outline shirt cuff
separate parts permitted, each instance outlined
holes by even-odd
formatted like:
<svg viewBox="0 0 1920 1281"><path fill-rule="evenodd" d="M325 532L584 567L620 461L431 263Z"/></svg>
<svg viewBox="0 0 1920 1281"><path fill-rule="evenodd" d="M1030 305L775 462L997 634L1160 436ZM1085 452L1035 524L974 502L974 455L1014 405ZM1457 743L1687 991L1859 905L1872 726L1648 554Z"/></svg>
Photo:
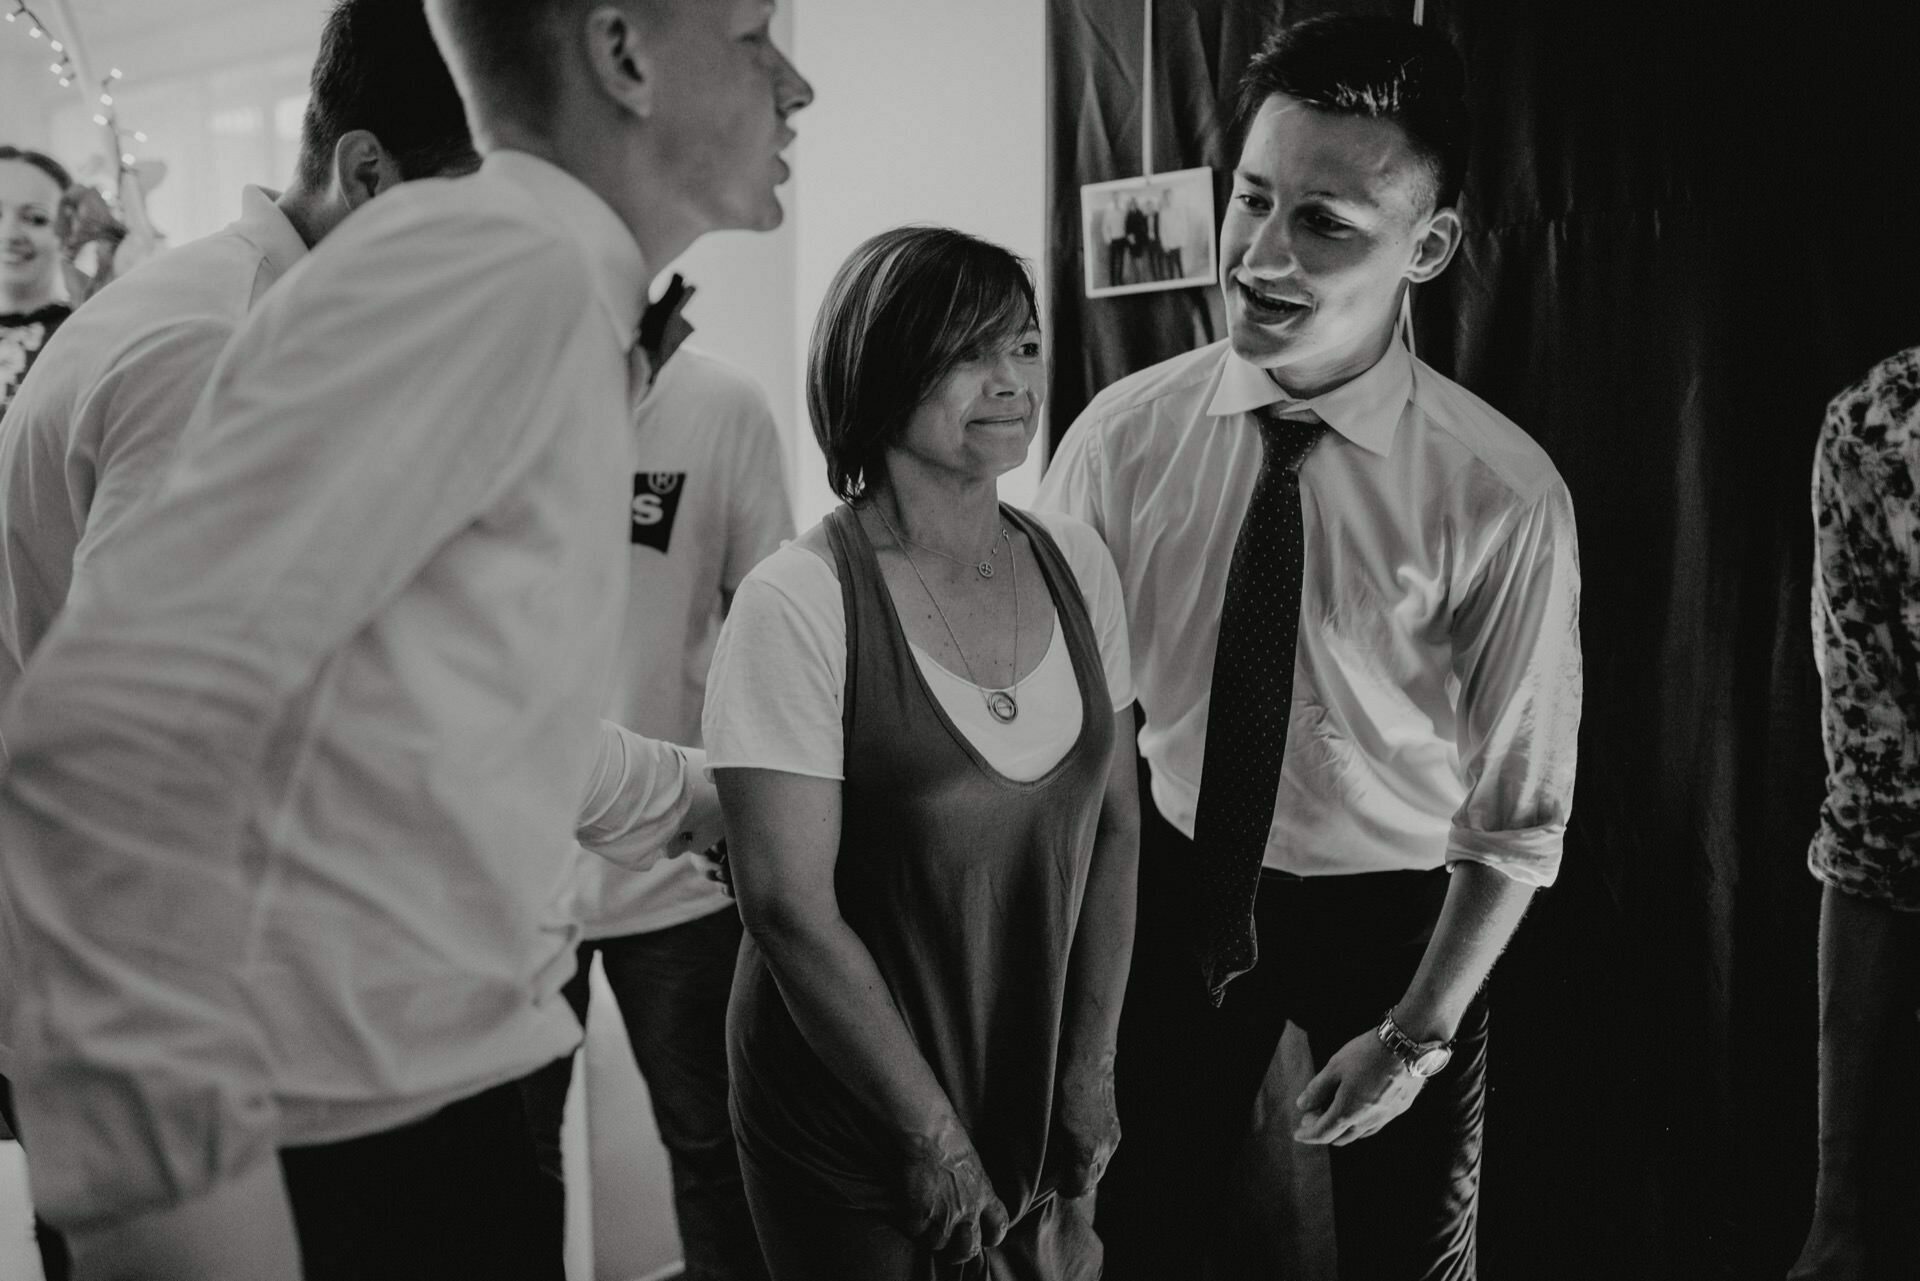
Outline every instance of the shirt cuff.
<svg viewBox="0 0 1920 1281"><path fill-rule="evenodd" d="M1920 912L1920 851L1908 849L1868 850L1824 824L1809 848L1808 863L1810 871L1823 884L1865 902L1877 904L1900 912Z"/></svg>
<svg viewBox="0 0 1920 1281"><path fill-rule="evenodd" d="M1564 843L1565 824L1559 823L1541 827L1493 832L1485 832L1455 827L1450 833L1445 857L1448 865L1464 861L1480 863L1493 868L1518 883L1538 888L1550 887L1557 877Z"/></svg>

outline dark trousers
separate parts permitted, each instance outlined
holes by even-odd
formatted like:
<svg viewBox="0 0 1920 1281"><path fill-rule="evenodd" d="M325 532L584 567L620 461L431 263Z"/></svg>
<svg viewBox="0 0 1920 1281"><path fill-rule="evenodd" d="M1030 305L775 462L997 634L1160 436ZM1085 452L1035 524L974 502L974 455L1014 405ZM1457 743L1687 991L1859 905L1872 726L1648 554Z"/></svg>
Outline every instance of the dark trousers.
<svg viewBox="0 0 1920 1281"><path fill-rule="evenodd" d="M40 1258L45 1281L67 1281L71 1274L71 1260L65 1241L61 1234L35 1213L33 1225L36 1244ZM5 1077L0 1077L0 1126L4 1126L4 1133L15 1138L19 1135L18 1118L12 1103L11 1088Z"/></svg>
<svg viewBox="0 0 1920 1281"><path fill-rule="evenodd" d="M591 958L598 951L625 1022L635 1058L648 1087L658 1128L670 1158L676 1215L685 1257L684 1281L762 1281L767 1276L745 1194L727 1106L726 1011L743 926L732 907L666 929L583 944L577 974L562 991L585 1026ZM560 1131L573 1068L570 1056L529 1077L525 1084L528 1113L549 1196L564 1211Z"/></svg>
<svg viewBox="0 0 1920 1281"><path fill-rule="evenodd" d="M564 1226L541 1193L541 1177L529 1135L520 1082L510 1082L448 1106L424 1120L389 1131L337 1143L281 1149L280 1157L295 1221L306 1281L469 1281L483 1277L513 1278L517 1281L564 1281Z"/></svg>
<svg viewBox="0 0 1920 1281"><path fill-rule="evenodd" d="M1289 1018L1307 1032L1316 1069L1355 1035L1368 1033L1402 994L1421 959L1446 893L1446 872L1395 872L1301 879L1263 872L1257 898L1258 964L1231 983L1218 1010L1207 999L1189 943L1188 910L1196 855L1193 844L1145 806L1135 953L1120 1028L1117 1081L1123 1141L1099 1189L1097 1228L1105 1244L1109 1281L1165 1281L1169 1278L1267 1279L1272 1271L1243 1243L1259 1237L1223 1220L1231 1195L1234 1160L1251 1132L1254 1103ZM1487 1016L1483 993L1462 1021L1451 1066L1425 1085L1411 1108L1373 1136L1330 1151L1336 1236L1342 1281L1471 1281L1475 1274L1475 1232L1485 1080Z"/></svg>
<svg viewBox="0 0 1920 1281"><path fill-rule="evenodd" d="M1128 242L1123 239L1108 242L1108 285L1119 286L1127 283L1124 278L1128 252Z"/></svg>

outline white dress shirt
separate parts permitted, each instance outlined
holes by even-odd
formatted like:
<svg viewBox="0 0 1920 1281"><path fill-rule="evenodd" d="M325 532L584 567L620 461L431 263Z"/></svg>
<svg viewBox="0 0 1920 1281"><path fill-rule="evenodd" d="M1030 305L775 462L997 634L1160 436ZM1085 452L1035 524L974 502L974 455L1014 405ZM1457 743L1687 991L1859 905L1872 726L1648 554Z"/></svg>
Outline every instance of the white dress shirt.
<svg viewBox="0 0 1920 1281"><path fill-rule="evenodd" d="M4 715L14 761L0 793L0 865L24 935L19 1057L23 1114L34 1141L36 1197L53 1222L85 1231L259 1180L278 1146L330 1142L397 1126L568 1053L580 1029L556 991L573 969L572 834L584 813L639 852L680 825L689 760L676 750L611 733L599 717L625 602L630 348L648 271L626 226L587 186L525 153L495 152L472 178L412 182L361 210L270 293L225 352L160 487L109 549L89 560Z"/></svg>
<svg viewBox="0 0 1920 1281"><path fill-rule="evenodd" d="M687 344L668 361L632 417L636 451L631 489L628 605L606 717L636 731L680 744L699 745L708 669L723 619L723 602L759 562L794 534L778 430L763 392L748 375ZM581 854L578 911L587 938L615 937L664 929L731 907L732 900L697 858L666 859L645 872L633 873L596 854Z"/></svg>
<svg viewBox="0 0 1920 1281"><path fill-rule="evenodd" d="M1324 395L1299 403L1221 342L1132 375L1100 393L1065 436L1036 504L1077 514L1101 532L1115 558L1129 607L1135 680L1146 719L1139 745L1151 768L1153 800L1172 825L1191 837L1201 780L1213 663L1228 568L1263 454L1253 409L1314 409L1330 427L1301 468L1305 568L1289 734L1264 864L1303 876L1433 868L1461 859L1487 863L1524 884L1549 885L1556 875L1573 788L1581 697L1577 554L1571 498L1545 453L1507 418L1394 343L1370 371Z"/></svg>
<svg viewBox="0 0 1920 1281"><path fill-rule="evenodd" d="M304 241L276 204L276 193L249 186L243 193L241 218L211 236L163 253L103 290L68 320L69 338L49 344L8 412L0 436L0 704L67 598L73 566L114 536L170 458L223 348L264 293L308 253Z"/></svg>

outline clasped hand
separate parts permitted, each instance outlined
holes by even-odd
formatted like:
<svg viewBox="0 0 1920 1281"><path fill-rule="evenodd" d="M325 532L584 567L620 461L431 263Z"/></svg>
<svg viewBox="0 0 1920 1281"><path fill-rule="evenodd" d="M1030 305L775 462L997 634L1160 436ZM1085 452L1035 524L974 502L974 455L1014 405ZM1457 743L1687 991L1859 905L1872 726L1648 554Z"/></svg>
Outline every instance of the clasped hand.
<svg viewBox="0 0 1920 1281"><path fill-rule="evenodd" d="M1342 1146L1373 1134L1404 1112L1413 1102L1425 1082L1408 1071L1372 1031L1358 1035L1336 1052L1300 1095L1296 1105L1303 1115L1293 1137L1299 1142Z"/></svg>
<svg viewBox="0 0 1920 1281"><path fill-rule="evenodd" d="M941 1262L960 1263L976 1257L984 1247L998 1246L1008 1230L1008 1216L985 1171L977 1151L956 1118L947 1117L932 1134L914 1136L907 1142L904 1177L905 1225L908 1234L927 1243Z"/></svg>

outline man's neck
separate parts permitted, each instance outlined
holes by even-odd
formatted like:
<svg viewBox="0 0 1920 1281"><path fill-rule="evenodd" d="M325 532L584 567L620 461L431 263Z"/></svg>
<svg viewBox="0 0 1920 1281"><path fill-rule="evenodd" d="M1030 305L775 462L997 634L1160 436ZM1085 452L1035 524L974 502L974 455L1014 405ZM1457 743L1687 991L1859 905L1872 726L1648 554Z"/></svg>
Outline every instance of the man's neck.
<svg viewBox="0 0 1920 1281"><path fill-rule="evenodd" d="M296 182L276 202L276 206L287 219L308 249L312 250L345 219L346 212L335 207L333 202L324 195L312 192Z"/></svg>
<svg viewBox="0 0 1920 1281"><path fill-rule="evenodd" d="M1292 399L1303 401L1323 396L1359 378L1374 368L1386 354L1393 344L1398 323L1397 319L1369 344L1354 355L1334 362L1321 369L1306 371L1267 367L1263 371L1269 379Z"/></svg>
<svg viewBox="0 0 1920 1281"><path fill-rule="evenodd" d="M509 149L532 155L572 175L602 199L627 226L651 271L679 258L706 229L679 210L661 201L660 193L665 187L633 180L631 161L617 149L621 144L617 132L575 127L545 133L514 122L503 122L490 129L485 150Z"/></svg>

